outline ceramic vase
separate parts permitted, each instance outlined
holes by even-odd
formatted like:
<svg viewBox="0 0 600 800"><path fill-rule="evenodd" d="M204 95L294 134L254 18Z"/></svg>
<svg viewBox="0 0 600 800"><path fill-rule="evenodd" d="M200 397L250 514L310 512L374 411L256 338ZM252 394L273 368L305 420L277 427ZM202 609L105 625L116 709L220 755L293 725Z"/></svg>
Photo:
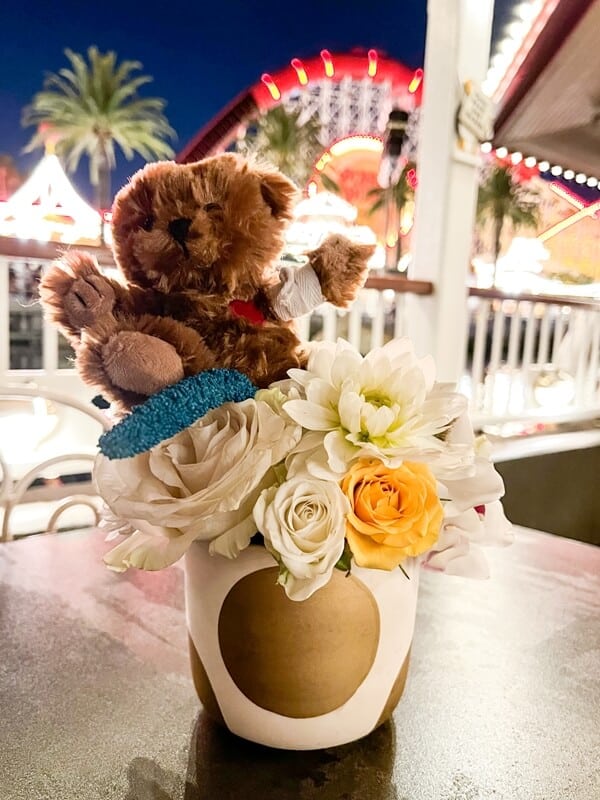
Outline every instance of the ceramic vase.
<svg viewBox="0 0 600 800"><path fill-rule="evenodd" d="M196 689L206 712L238 736L270 747L298 750L329 748L362 738L388 719L400 699L405 686L415 619L418 587L418 563L412 560L404 564L408 577L398 568L391 572L353 567L350 576L336 569L329 583L303 602L291 601L277 582L278 569L271 555L262 546L252 545L233 560L209 555L207 543L195 542L185 557L186 614L189 633L192 672Z"/></svg>

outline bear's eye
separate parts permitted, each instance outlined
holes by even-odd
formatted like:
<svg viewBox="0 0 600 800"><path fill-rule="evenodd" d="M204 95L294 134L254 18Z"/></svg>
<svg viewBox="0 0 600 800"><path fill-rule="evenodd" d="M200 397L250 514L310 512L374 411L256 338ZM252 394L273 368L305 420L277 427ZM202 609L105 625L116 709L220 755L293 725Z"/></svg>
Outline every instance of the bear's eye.
<svg viewBox="0 0 600 800"><path fill-rule="evenodd" d="M205 211L210 212L217 211L221 211L222 209L221 205L217 203L212 202L207 204L204 207Z"/></svg>
<svg viewBox="0 0 600 800"><path fill-rule="evenodd" d="M154 225L154 217L151 215L147 215L141 223L141 227L146 231L151 231Z"/></svg>

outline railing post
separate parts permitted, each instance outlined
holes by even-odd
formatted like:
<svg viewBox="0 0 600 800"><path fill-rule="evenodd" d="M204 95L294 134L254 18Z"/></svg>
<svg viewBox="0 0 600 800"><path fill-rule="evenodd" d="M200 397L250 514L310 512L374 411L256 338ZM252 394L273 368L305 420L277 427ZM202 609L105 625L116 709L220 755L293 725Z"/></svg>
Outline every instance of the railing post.
<svg viewBox="0 0 600 800"><path fill-rule="evenodd" d="M433 297L407 297L408 331L419 354L431 353L436 358L439 380L458 381L463 363L467 328L466 283L475 210L479 156L458 150L455 123L462 83L468 80L481 84L487 71L494 0L428 0L424 95L420 125L418 158L419 186L416 199L414 256L411 271L411 278L430 280L436 285Z"/></svg>

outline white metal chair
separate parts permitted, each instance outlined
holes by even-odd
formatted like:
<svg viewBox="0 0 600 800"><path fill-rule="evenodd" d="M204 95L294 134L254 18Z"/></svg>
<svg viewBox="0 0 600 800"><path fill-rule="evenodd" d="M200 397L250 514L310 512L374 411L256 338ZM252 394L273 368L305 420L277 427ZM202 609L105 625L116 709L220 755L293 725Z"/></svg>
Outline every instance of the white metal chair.
<svg viewBox="0 0 600 800"><path fill-rule="evenodd" d="M13 521L15 508L28 504L48 504L48 521L43 527L43 532L55 532L59 530L59 521L65 511L75 506L87 506L92 512L95 524L99 522L100 499L97 495L91 480L84 480L74 484L47 477L49 468L56 474L58 465L79 465L78 470L91 471L95 456L95 446L96 432L89 431L88 419L101 426L97 433L110 427L110 420L95 408L66 395L35 386L20 386L0 386L0 418L2 414L2 407L29 400L34 412L31 416L32 424L35 419L35 409L40 403L49 403L57 419L56 427L60 434L60 412L54 410L57 406L63 409L72 409L85 416L84 436L87 440L79 452L61 452L61 436L55 436L56 441L52 442L52 434L46 437L45 457L35 464L36 453L32 453L25 470L14 465L7 453L7 435L12 423L10 411L5 414L5 433L0 438L0 513L2 517L0 532L0 542L9 541L15 537ZM81 428L75 429L75 438ZM78 424L71 420L70 425ZM19 435L13 430L12 435Z"/></svg>

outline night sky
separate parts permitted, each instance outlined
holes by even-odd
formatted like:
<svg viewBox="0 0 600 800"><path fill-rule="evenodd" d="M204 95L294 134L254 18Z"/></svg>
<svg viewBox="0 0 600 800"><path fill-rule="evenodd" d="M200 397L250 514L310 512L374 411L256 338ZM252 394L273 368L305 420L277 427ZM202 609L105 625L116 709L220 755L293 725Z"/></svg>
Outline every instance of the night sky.
<svg viewBox="0 0 600 800"><path fill-rule="evenodd" d="M16 2L9 0L2 8L2 69L0 73L0 153L11 153L23 171L29 171L40 158L41 152L25 155L21 152L33 131L20 126L21 109L42 86L44 74L68 65L63 54L65 46L80 52L95 43L102 51L114 49L120 58L138 60L155 81L142 89L142 95L164 97L168 102L166 113L178 136L174 150L179 151L206 122L237 94L258 80L263 72L277 71L293 57L309 57L326 48L333 52L372 47L413 67L423 65L426 15L426 0L301 0L282 3L205 0L145 0L109 0L94 3L68 0ZM121 156L112 182L115 190L143 161L128 162ZM91 196L87 178L87 159L74 180L82 193ZM501 0L498 4L501 18L512 0Z"/></svg>

